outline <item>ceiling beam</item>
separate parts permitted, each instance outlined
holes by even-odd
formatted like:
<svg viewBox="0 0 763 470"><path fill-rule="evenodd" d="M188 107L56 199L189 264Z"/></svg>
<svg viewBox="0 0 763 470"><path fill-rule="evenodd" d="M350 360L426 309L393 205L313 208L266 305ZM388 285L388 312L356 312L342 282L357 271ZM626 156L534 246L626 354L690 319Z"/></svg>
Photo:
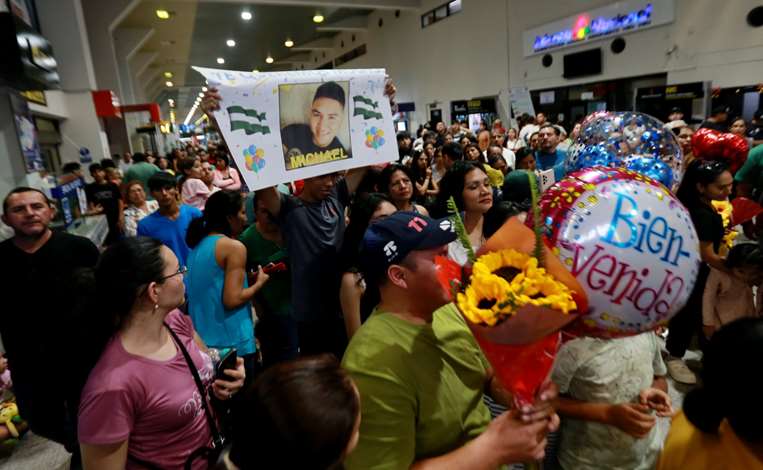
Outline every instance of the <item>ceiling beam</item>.
<svg viewBox="0 0 763 470"><path fill-rule="evenodd" d="M293 51L303 51L326 50L331 50L335 48L334 43L332 38L322 38L299 45L296 45L290 49Z"/></svg>
<svg viewBox="0 0 763 470"><path fill-rule="evenodd" d="M266 4L284 6L332 7L383 10L417 10L422 8L422 0L200 0L201 2L216 3L238 3L250 5L253 4ZM198 1L196 0L184 0L187 1Z"/></svg>
<svg viewBox="0 0 763 470"><path fill-rule="evenodd" d="M297 64L306 63L310 63L312 60L311 54L308 52L302 52L304 53L294 54L284 58L276 60L275 64L290 64L299 63Z"/></svg>
<svg viewBox="0 0 763 470"><path fill-rule="evenodd" d="M319 25L316 27L316 31L323 32L364 32L368 30L368 18L365 16L357 16L344 19L336 22Z"/></svg>
<svg viewBox="0 0 763 470"><path fill-rule="evenodd" d="M157 52L137 52L133 57L131 63L133 71L135 77L138 78L146 71L154 60L158 57L159 53Z"/></svg>

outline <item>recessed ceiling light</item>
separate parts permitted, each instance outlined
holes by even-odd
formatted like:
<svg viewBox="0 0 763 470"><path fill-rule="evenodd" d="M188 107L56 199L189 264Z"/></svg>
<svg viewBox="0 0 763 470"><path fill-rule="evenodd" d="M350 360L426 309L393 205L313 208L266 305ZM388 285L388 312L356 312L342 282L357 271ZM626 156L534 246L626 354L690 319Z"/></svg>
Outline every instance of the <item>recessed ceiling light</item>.
<svg viewBox="0 0 763 470"><path fill-rule="evenodd" d="M218 64L223 64L225 63L225 59L221 57L218 57L216 60Z"/></svg>
<svg viewBox="0 0 763 470"><path fill-rule="evenodd" d="M162 9L157 9L155 13L156 13L156 16L160 19L165 20L170 18L170 12L166 10Z"/></svg>
<svg viewBox="0 0 763 470"><path fill-rule="evenodd" d="M173 73L171 72L164 72L164 77L167 78L171 78L173 77Z"/></svg>
<svg viewBox="0 0 763 470"><path fill-rule="evenodd" d="M172 81L166 81L166 83L165 83L167 87L173 87L174 85Z"/></svg>
<svg viewBox="0 0 763 470"><path fill-rule="evenodd" d="M253 69L252 71L253 73L257 73L260 71L257 69Z"/></svg>
<svg viewBox="0 0 763 470"><path fill-rule="evenodd" d="M287 39L284 43L285 47L289 48L293 47L294 43L291 39Z"/></svg>
<svg viewBox="0 0 763 470"><path fill-rule="evenodd" d="M228 39L226 42L226 45L229 47L235 47L236 43L236 41L232 39Z"/></svg>
<svg viewBox="0 0 763 470"><path fill-rule="evenodd" d="M241 18L246 21L248 21L252 19L252 13L248 11L245 10L241 12Z"/></svg>
<svg viewBox="0 0 763 470"><path fill-rule="evenodd" d="M314 15L313 20L314 23L320 23L324 21L324 16L320 13L318 13Z"/></svg>
<svg viewBox="0 0 763 470"><path fill-rule="evenodd" d="M207 92L208 90L209 89L205 86L203 87L202 88L202 92Z"/></svg>
<svg viewBox="0 0 763 470"><path fill-rule="evenodd" d="M202 98L204 95L203 91L202 93L201 91L198 95L199 98Z"/></svg>
<svg viewBox="0 0 763 470"><path fill-rule="evenodd" d="M271 56L269 56L265 59L266 63L271 64L275 61L274 60Z"/></svg>

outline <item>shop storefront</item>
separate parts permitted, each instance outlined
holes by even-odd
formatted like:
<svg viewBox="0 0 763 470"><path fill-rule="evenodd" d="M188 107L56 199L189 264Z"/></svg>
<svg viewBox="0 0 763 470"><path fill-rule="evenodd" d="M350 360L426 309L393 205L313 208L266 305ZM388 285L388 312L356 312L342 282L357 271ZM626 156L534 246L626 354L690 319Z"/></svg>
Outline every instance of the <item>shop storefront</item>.
<svg viewBox="0 0 763 470"><path fill-rule="evenodd" d="M484 98L476 98L468 100L452 101L450 110L451 120L461 122L467 120L469 127L473 132L480 128L480 122L484 121L488 128L491 126L493 121L498 118L495 97L488 97Z"/></svg>

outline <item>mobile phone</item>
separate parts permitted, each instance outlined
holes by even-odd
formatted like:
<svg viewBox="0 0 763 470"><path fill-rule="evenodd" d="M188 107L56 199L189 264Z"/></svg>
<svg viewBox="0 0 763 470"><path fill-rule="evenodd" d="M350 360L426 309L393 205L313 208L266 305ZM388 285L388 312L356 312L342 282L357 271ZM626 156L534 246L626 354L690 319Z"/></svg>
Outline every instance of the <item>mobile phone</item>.
<svg viewBox="0 0 763 470"><path fill-rule="evenodd" d="M225 380L229 380L232 378L223 371L230 369L236 369L237 359L237 351L235 348L231 348L221 359L217 367L216 372L216 379Z"/></svg>

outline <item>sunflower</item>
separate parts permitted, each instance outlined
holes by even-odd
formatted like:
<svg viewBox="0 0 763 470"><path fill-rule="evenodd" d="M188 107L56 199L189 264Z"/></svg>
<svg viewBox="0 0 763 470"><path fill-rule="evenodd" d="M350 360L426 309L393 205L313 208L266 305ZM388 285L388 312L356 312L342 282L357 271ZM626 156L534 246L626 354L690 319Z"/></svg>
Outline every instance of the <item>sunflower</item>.
<svg viewBox="0 0 763 470"><path fill-rule="evenodd" d="M729 250L733 245L734 240L738 235L737 231L731 227L731 219L733 212L733 205L728 201L712 201L712 205L722 218L724 231L723 243Z"/></svg>
<svg viewBox="0 0 763 470"><path fill-rule="evenodd" d="M538 259L510 248L485 254L478 258L474 264L470 283L463 293L459 293L456 300L459 308L472 323L492 326L514 314L522 306L531 305L559 310L566 314L576 309L571 290L564 284L556 280L542 268L538 266Z"/></svg>

